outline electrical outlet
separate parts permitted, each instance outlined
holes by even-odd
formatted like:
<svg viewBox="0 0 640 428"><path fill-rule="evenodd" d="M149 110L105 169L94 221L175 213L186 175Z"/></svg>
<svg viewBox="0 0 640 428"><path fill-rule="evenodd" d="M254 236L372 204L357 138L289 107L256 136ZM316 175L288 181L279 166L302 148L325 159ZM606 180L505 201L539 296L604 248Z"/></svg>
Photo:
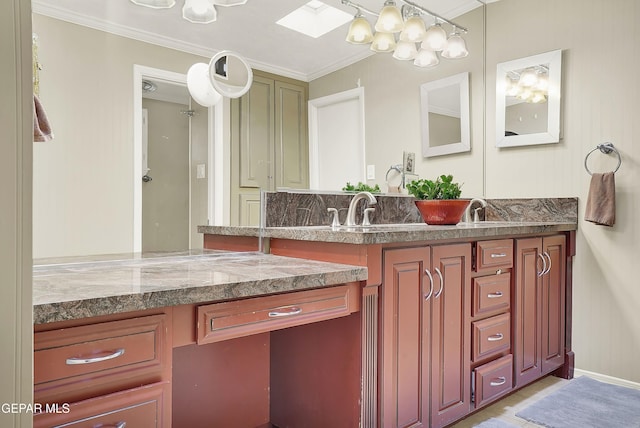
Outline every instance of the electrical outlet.
<svg viewBox="0 0 640 428"><path fill-rule="evenodd" d="M375 165L367 165L367 179L370 180L374 180L375 178Z"/></svg>

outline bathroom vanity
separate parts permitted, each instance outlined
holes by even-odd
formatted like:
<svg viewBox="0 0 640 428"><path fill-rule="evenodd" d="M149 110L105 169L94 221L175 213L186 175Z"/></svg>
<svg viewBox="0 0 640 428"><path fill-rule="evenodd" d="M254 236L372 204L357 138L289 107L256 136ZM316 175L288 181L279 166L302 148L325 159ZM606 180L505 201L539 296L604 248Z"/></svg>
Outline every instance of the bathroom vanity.
<svg viewBox="0 0 640 428"><path fill-rule="evenodd" d="M234 253L207 251L198 253L119 257L112 260L69 260L34 267L34 397L44 410L34 416L34 426L192 427L231 426L269 427L274 421L307 408L313 413L329 412L336 421L358 422L360 389L359 354L359 318L361 281L367 278L366 268L281 257L258 253Z"/></svg>
<svg viewBox="0 0 640 428"><path fill-rule="evenodd" d="M429 226L423 223L376 225L369 227L298 226L268 227L258 232L249 228L201 227L207 248L233 248L237 238L240 248L259 235L272 254L364 266L368 268L368 277L362 289L360 319L362 399L360 422L363 427L447 426L513 391L550 373L569 378L573 376L574 357L571 347L571 272L575 243L577 201L573 200L566 219L561 215L546 219L496 220L450 226ZM556 202L530 201L527 209L515 208L515 212L547 213ZM284 426L327 426L308 418L290 416ZM557 201L560 208L568 201Z"/></svg>

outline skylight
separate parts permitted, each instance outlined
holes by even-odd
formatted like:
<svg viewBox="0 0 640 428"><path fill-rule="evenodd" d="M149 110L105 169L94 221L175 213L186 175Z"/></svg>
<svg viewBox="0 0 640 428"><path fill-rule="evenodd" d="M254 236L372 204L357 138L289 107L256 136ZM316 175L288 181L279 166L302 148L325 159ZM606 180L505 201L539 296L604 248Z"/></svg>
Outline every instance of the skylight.
<svg viewBox="0 0 640 428"><path fill-rule="evenodd" d="M290 29L314 38L317 38L352 20L353 16L350 14L328 5L318 0L312 0L287 15L275 23Z"/></svg>

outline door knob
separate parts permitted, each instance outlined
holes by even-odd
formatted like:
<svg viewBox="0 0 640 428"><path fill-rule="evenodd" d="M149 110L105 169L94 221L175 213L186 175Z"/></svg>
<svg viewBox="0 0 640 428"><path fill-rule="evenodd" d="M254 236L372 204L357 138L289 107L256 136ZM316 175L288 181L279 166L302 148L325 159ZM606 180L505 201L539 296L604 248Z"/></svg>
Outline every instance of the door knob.
<svg viewBox="0 0 640 428"><path fill-rule="evenodd" d="M142 178L143 183L144 182L148 182L152 181L152 177L149 177L151 176L145 174Z"/></svg>

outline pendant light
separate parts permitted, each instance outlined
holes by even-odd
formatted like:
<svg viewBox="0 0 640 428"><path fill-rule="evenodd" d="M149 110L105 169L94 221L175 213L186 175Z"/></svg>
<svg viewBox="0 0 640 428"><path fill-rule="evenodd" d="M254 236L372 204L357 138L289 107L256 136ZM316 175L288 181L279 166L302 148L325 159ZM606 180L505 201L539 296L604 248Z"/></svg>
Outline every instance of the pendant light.
<svg viewBox="0 0 640 428"><path fill-rule="evenodd" d="M422 49L416 54L413 64L419 67L433 67L439 64L439 59L436 52L430 50Z"/></svg>
<svg viewBox="0 0 640 428"><path fill-rule="evenodd" d="M426 29L424 21L420 16L418 12L414 11L408 18L405 23L404 28L400 34L400 40L403 41L414 42L414 43L422 41L424 38L426 33Z"/></svg>
<svg viewBox="0 0 640 428"><path fill-rule="evenodd" d="M375 29L377 32L390 33L396 33L402 31L404 23L400 10L397 8L394 0L386 0L375 25Z"/></svg>
<svg viewBox="0 0 640 428"><path fill-rule="evenodd" d="M442 28L441 23L437 21L427 30L421 45L422 48L436 52L445 49L447 42L447 36L446 31Z"/></svg>
<svg viewBox="0 0 640 428"><path fill-rule="evenodd" d="M446 46L441 55L445 58L450 59L454 59L463 58L467 56L468 52L465 41L460 35L456 28L454 26L454 30L450 37L447 40Z"/></svg>
<svg viewBox="0 0 640 428"><path fill-rule="evenodd" d="M374 36L370 49L376 52L381 52L381 53L394 51L396 47L396 43L394 35L390 33L377 32Z"/></svg>
<svg viewBox="0 0 640 428"><path fill-rule="evenodd" d="M359 9L350 25L348 33L346 39L347 42L354 44L365 44L369 43L373 41L373 35L370 23L366 19Z"/></svg>
<svg viewBox="0 0 640 428"><path fill-rule="evenodd" d="M396 46L393 56L395 59L402 60L410 60L414 59L417 54L416 44L413 42L399 41Z"/></svg>

